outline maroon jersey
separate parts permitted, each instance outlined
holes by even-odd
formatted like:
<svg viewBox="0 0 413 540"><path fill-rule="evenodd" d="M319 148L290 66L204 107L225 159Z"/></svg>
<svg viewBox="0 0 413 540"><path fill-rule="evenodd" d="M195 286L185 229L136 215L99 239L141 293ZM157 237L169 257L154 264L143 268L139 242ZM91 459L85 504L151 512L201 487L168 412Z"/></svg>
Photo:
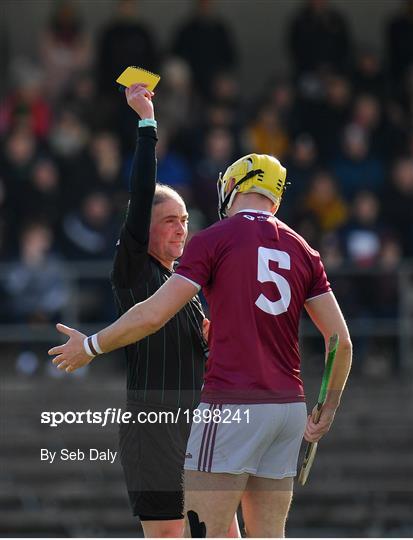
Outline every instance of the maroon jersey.
<svg viewBox="0 0 413 540"><path fill-rule="evenodd" d="M209 340L210 351L201 401L209 403L280 403L305 401L303 386L300 376L300 360L298 340L298 331L300 315L306 300L326 293L331 290L318 252L312 249L303 238L282 222L266 212L245 210L228 219L219 222L197 234L189 243L176 273L201 286L209 305L211 321Z"/></svg>

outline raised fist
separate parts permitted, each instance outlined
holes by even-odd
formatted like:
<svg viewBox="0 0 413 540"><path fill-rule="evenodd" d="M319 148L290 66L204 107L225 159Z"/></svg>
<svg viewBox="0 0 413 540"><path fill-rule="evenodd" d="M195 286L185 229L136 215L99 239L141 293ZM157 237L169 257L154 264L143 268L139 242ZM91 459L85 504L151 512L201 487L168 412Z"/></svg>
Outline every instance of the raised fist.
<svg viewBox="0 0 413 540"><path fill-rule="evenodd" d="M125 90L126 97L128 105L139 115L141 119L154 119L154 109L153 105L152 100L154 93L148 90L146 84L141 83L137 83L132 85Z"/></svg>

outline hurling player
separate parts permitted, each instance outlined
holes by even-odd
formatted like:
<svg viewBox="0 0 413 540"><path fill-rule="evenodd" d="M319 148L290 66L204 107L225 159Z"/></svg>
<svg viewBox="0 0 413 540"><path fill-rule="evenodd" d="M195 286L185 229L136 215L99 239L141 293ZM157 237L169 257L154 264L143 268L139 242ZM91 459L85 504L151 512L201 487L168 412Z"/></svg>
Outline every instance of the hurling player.
<svg viewBox="0 0 413 540"><path fill-rule="evenodd" d="M264 155L250 154L236 161L218 181L219 210L221 221L194 236L187 248L176 273L149 299L133 307L116 322L93 336L101 351L107 352L134 342L157 331L202 288L210 307L211 323L209 338L210 352L197 420L193 422L185 462L185 507L197 521L206 524L206 536L219 537L226 534L237 506L241 501L247 534L253 537L282 537L290 504L299 448L303 434L308 441L318 441L330 429L350 370L352 347L347 327L329 284L319 255L301 236L275 217L285 188L286 171L275 157ZM340 341L332 374L330 387L318 424L314 423L312 414L307 418L303 386L300 376L300 359L298 341L299 318L304 307L327 342L332 334L337 333ZM93 358L83 347L89 338L75 329L58 328L70 337L66 344L51 349L50 354L57 355L53 361L59 368L71 371L89 363Z"/></svg>

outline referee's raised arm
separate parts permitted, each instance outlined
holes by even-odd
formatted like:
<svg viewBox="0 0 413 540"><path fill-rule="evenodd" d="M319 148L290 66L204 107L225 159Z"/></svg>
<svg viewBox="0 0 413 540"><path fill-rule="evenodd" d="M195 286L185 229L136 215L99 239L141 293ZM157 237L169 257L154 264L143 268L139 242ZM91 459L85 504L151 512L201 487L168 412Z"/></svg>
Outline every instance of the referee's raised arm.
<svg viewBox="0 0 413 540"><path fill-rule="evenodd" d="M146 85L136 84L126 89L126 96L128 104L139 116L138 139L133 162L129 185L130 197L129 205L125 223L129 231L142 246L148 246L152 204L155 190L156 176L156 165L155 148L157 140L156 125L152 100L153 93L146 89Z"/></svg>

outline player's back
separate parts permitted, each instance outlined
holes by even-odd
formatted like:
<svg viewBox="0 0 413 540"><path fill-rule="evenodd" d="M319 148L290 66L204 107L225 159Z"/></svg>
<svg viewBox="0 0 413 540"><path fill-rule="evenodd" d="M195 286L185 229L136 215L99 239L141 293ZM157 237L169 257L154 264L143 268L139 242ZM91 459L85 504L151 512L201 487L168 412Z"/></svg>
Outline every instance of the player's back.
<svg viewBox="0 0 413 540"><path fill-rule="evenodd" d="M202 400L215 403L255 403L300 401L304 399L303 387L300 378L300 363L298 343L298 328L301 311L306 300L327 292L329 287L319 256L298 234L268 213L245 210L201 232L189 245L179 272L202 286L210 308L211 323L210 334L210 352Z"/></svg>

